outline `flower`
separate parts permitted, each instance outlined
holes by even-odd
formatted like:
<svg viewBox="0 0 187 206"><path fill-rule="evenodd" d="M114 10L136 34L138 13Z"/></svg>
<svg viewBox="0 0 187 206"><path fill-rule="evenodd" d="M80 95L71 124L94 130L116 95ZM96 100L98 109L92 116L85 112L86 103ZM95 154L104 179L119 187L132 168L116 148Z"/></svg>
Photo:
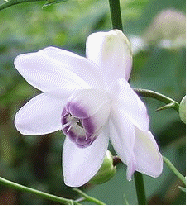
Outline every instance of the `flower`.
<svg viewBox="0 0 187 206"><path fill-rule="evenodd" d="M127 178L129 181L136 170L153 177L157 177L162 173L163 167L163 161L162 156L152 134L149 130L149 119L146 108L136 93L132 90L127 82L130 76L132 61L132 57L129 42L125 35L120 30L112 30L108 32L99 32L91 34L87 39L86 50L87 58L82 57L71 52L63 50L53 47L49 47L34 53L22 54L16 57L15 62L15 67L28 83L42 91L42 93L32 99L16 113L15 120L15 126L20 133L26 135L42 135L56 131L62 130L66 137L63 147L63 171L64 181L68 186L75 187L81 186L90 180L97 172L100 168L105 156L110 138L113 146L123 162L127 165Z"/></svg>
<svg viewBox="0 0 187 206"><path fill-rule="evenodd" d="M162 48L167 49L176 49L176 50L186 46L186 16L183 12L172 9L168 9L166 10L160 11L154 18L152 22L145 31L143 37L145 44L155 45L155 44Z"/></svg>

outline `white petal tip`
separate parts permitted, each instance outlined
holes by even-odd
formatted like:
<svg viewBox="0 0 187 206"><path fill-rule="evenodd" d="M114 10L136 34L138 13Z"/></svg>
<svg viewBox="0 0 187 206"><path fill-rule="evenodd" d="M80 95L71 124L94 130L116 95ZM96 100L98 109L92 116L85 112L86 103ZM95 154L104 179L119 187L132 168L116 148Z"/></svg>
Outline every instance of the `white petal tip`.
<svg viewBox="0 0 187 206"><path fill-rule="evenodd" d="M64 181L65 185L69 186L67 187L77 188L82 186L83 185L85 184L81 184L73 183L69 181L67 181L64 177Z"/></svg>

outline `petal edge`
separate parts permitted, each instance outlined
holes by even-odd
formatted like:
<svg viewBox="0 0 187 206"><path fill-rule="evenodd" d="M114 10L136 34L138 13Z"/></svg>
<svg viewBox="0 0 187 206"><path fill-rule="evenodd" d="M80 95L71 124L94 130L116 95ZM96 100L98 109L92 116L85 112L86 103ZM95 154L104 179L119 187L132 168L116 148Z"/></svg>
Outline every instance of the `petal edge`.
<svg viewBox="0 0 187 206"><path fill-rule="evenodd" d="M106 137L103 133L98 136L98 137L93 143L93 144L86 148L79 148L70 140L66 137L63 147L63 172L64 180L65 184L71 187L79 187L88 182L97 172L100 168L105 156L109 141L107 135Z"/></svg>

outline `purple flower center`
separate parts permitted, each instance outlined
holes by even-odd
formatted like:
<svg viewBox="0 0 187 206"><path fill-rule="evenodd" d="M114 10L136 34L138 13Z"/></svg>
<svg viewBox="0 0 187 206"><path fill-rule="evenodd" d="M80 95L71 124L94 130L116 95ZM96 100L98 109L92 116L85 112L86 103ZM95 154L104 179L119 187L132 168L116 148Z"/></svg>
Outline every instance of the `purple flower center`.
<svg viewBox="0 0 187 206"><path fill-rule="evenodd" d="M93 118L87 114L89 113L77 103L69 102L68 102L66 106L63 108L62 117L61 122L62 120L63 130L62 128L63 133L69 137L78 147L84 148L92 144L93 142L97 137L96 132L96 127L94 124Z"/></svg>

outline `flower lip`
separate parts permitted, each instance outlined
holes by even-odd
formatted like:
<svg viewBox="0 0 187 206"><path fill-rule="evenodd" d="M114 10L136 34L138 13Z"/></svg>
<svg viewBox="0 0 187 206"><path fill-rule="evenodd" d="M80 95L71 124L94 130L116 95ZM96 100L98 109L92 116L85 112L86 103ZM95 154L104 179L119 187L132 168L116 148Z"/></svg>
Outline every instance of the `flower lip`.
<svg viewBox="0 0 187 206"><path fill-rule="evenodd" d="M68 102L66 106L64 108L62 113L62 117L61 121L63 126L62 132L66 135L79 147L84 148L92 144L93 142L97 137L96 126L95 128L94 122L92 117L88 115L88 113L85 108L83 108L77 103L72 102Z"/></svg>
<svg viewBox="0 0 187 206"><path fill-rule="evenodd" d="M70 102L67 103L67 108L70 113L74 116L80 118L87 118L89 116L87 111L85 110L87 109L82 108L78 103Z"/></svg>

